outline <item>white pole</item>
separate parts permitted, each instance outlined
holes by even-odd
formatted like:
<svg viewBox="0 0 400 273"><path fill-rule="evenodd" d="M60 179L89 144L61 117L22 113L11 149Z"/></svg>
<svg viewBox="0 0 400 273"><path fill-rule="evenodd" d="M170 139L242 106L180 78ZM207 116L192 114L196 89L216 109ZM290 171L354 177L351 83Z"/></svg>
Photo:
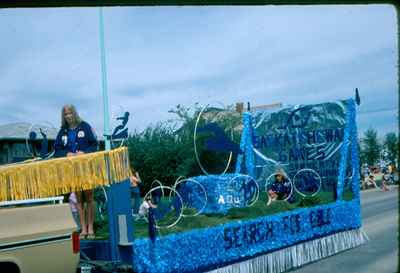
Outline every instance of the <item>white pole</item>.
<svg viewBox="0 0 400 273"><path fill-rule="evenodd" d="M101 62L102 84L103 106L104 126L105 146L105 150L108 151L111 149L110 140L110 134L111 136L109 125L109 104L107 88L107 80L106 61L105 52L104 31L103 14L102 7L100 7L99 10L99 28L100 44Z"/></svg>

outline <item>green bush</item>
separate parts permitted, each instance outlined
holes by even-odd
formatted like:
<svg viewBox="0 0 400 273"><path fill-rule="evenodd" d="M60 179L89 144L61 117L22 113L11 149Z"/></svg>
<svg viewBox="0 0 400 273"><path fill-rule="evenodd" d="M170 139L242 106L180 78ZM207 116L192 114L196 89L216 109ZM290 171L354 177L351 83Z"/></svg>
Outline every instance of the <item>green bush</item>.
<svg viewBox="0 0 400 273"><path fill-rule="evenodd" d="M163 185L172 186L179 176L190 177L203 174L196 160L193 141L194 129L196 121L200 108L196 105L194 111L179 105L174 109L169 111L177 116L181 122L179 128L171 122L160 123L156 125L147 127L143 132L133 132L129 137L127 143L132 168L139 172L143 182L142 191L142 195L150 190L152 183L155 179L161 181ZM200 161L207 164L207 170L211 173L220 173L225 169L228 153L221 153L206 151L204 148L204 142L208 135L199 135L197 149ZM239 114L229 114L220 116L217 125L229 127L238 126L241 122L241 118ZM236 143L239 143L240 133L238 129L234 134ZM228 172L232 172L236 163L232 160Z"/></svg>

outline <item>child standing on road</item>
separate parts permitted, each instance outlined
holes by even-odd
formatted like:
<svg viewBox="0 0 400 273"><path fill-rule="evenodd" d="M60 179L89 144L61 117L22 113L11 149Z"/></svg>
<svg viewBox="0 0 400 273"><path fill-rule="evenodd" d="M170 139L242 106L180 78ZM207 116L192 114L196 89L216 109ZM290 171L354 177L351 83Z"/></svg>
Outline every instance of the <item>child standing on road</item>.
<svg viewBox="0 0 400 273"><path fill-rule="evenodd" d="M388 170L385 170L383 175L382 178L382 191L389 191L389 187L386 185L389 183L390 177L388 173Z"/></svg>
<svg viewBox="0 0 400 273"><path fill-rule="evenodd" d="M369 168L366 162L365 164L364 162L361 172L362 178L361 176L362 184L362 189L364 189L368 188L368 182L370 178L371 172L370 174Z"/></svg>

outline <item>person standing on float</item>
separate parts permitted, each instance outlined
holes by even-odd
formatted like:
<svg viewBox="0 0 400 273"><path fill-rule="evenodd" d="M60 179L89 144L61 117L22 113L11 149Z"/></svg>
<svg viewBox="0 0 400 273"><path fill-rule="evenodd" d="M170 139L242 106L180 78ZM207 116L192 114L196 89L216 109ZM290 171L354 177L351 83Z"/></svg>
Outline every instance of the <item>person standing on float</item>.
<svg viewBox="0 0 400 273"><path fill-rule="evenodd" d="M98 151L98 144L96 136L91 126L80 118L74 105L66 105L62 107L61 116L61 128L58 132L54 146L55 152L55 157L67 157L78 156L87 153ZM81 225L81 231L80 238L94 239L94 229L93 227L95 210L94 205L93 190L87 190L76 193L78 201L78 208Z"/></svg>

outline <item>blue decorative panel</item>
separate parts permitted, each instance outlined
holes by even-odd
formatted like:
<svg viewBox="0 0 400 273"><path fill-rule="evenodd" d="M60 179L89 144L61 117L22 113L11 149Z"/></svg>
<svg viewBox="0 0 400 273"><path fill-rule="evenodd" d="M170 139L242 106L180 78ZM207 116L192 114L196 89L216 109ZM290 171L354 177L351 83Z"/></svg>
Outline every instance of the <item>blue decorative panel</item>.
<svg viewBox="0 0 400 273"><path fill-rule="evenodd" d="M340 231L359 228L361 225L359 204L357 199L350 201L339 201L335 203L311 208L299 209L270 216L261 217L253 220L239 221L205 229L198 229L187 232L174 234L157 238L154 243L148 239L135 239L134 246L133 264L135 272L159 272L201 272L229 264L258 255L270 252L302 242L328 235Z"/></svg>

